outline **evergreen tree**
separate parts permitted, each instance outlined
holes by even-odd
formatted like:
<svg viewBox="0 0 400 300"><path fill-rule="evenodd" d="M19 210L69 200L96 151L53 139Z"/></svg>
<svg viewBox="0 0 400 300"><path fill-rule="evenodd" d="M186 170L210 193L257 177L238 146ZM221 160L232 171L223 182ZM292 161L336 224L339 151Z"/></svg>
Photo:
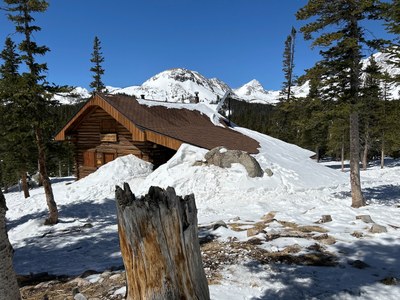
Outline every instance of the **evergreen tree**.
<svg viewBox="0 0 400 300"><path fill-rule="evenodd" d="M90 61L95 65L89 70L94 73L93 74L93 80L90 84L90 87L94 89L95 92L102 92L106 89L102 81L102 76L104 73L104 69L102 68L102 64L104 61L104 57L102 56L101 47L101 43L98 37L96 36L94 40L93 50L91 59Z"/></svg>
<svg viewBox="0 0 400 300"><path fill-rule="evenodd" d="M366 170L368 161L369 153L372 146L372 142L377 139L377 133L378 126L377 119L379 112L379 108L382 96L380 86L381 71L372 55L369 60L369 64L364 71L365 76L364 81L364 85L361 90L360 105L360 122L363 144L363 152L362 161L363 169Z"/></svg>
<svg viewBox="0 0 400 300"><path fill-rule="evenodd" d="M293 26L291 32L288 36L285 42L284 52L283 57L283 69L285 81L284 80L281 95L285 97L288 102L292 94L291 89L293 82L294 59L295 43L296 31Z"/></svg>
<svg viewBox="0 0 400 300"><path fill-rule="evenodd" d="M22 74L23 80L19 88L18 104L25 109L25 118L31 122L35 138L38 154L38 159L39 171L45 192L47 205L49 210L49 216L45 223L48 224L56 224L58 221L58 210L55 202L50 180L48 175L46 161L46 146L45 137L43 132L46 125L46 114L53 103L50 101L53 91L47 83L44 73L47 69L46 63L41 63L37 62L37 56L44 56L50 49L45 46L39 46L32 38L33 33L41 30L41 28L32 24L35 20L32 14L45 12L48 6L48 2L43 0L4 0L8 5L8 17L15 25L16 31L22 35L23 39L19 45L19 49L23 54L21 57L28 67L28 72Z"/></svg>
<svg viewBox="0 0 400 300"><path fill-rule="evenodd" d="M385 2L382 5L382 10L384 15L386 19L386 28L388 32L395 35L395 39L393 40L389 49L393 60L392 62L400 69L400 0L393 0L389 3ZM398 84L400 84L400 75L397 75L395 78Z"/></svg>
<svg viewBox="0 0 400 300"><path fill-rule="evenodd" d="M16 46L10 37L6 37L5 44L3 51L0 53L0 57L3 61L3 63L0 67L0 72L2 80L7 80L7 83L12 83L16 81L19 76L19 66L21 62L20 56L16 51ZM4 83L2 86L2 92L6 91L10 87ZM1 100L3 100L4 95L3 93Z"/></svg>
<svg viewBox="0 0 400 300"><path fill-rule="evenodd" d="M34 160L36 156L36 152L34 148L33 137L30 123L26 121L24 108L20 106L16 96L20 87L21 77L18 72L19 65L21 61L20 57L16 52L16 46L10 38L6 38L4 50L0 53L0 57L4 62L0 67L0 73L1 77L0 86L0 98L2 101L0 121L0 142L1 158L5 166L9 165L13 167L4 169L9 171L3 176L9 181L15 181L21 176L25 199L29 197L29 190L27 180L27 172L32 170Z"/></svg>
<svg viewBox="0 0 400 300"><path fill-rule="evenodd" d="M361 69L360 71L361 53L362 43L368 46L372 43L366 40L363 28L360 26L362 21L374 16L377 12L378 0L343 0L339 1L309 0L307 4L296 13L297 19L302 20L307 20L311 19L311 21L300 29L306 40L313 40L312 46L319 46L327 50L321 50L320 53L322 57L321 63L324 67L326 78L333 83L328 86L333 89L337 99L345 102L350 105L350 175L352 202L352 207L359 207L365 205L365 200L361 190L360 176L359 155L359 131L358 110ZM313 38L313 34L318 35Z"/></svg>

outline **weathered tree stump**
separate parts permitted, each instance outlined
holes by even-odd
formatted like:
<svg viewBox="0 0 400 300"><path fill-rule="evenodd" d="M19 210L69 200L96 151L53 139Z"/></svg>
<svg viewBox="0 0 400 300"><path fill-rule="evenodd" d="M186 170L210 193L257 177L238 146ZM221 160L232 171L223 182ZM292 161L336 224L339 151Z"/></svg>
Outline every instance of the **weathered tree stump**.
<svg viewBox="0 0 400 300"><path fill-rule="evenodd" d="M174 189L170 187L165 190L158 187L151 187L147 195L140 198L135 198L128 184L124 182L124 189L116 186L116 194L118 218L118 227L121 251L126 271L127 283L127 299L172 299L210 299L207 280L203 268L198 237L197 210L193 194L183 197L177 196Z"/></svg>
<svg viewBox="0 0 400 300"><path fill-rule="evenodd" d="M12 247L9 241L6 226L5 214L7 209L4 196L0 187L0 299L15 300L21 299L20 293L15 272L13 268L12 257Z"/></svg>

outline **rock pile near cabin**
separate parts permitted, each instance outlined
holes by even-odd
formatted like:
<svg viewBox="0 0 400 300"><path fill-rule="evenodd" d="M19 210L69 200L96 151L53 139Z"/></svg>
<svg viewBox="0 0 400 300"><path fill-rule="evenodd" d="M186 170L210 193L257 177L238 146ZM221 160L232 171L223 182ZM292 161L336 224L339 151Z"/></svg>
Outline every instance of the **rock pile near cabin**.
<svg viewBox="0 0 400 300"><path fill-rule="evenodd" d="M256 159L244 151L238 150L229 150L224 147L217 147L212 149L205 154L206 165L215 165L222 168L230 168L233 163L238 163L244 166L247 172L250 177L263 177L263 172L259 164Z"/></svg>

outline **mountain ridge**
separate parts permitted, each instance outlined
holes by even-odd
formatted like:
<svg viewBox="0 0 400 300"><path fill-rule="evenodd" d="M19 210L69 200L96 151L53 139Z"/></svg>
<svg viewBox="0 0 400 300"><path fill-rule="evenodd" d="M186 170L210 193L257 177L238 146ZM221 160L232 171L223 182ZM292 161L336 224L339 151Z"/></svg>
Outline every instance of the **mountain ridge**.
<svg viewBox="0 0 400 300"><path fill-rule="evenodd" d="M240 87L233 89L223 81L217 78L207 78L198 72L183 68L173 68L159 73L146 80L142 85L130 86L122 88L107 86L108 93L123 93L140 97L143 95L146 99L170 102L190 102L195 96L197 92L201 102L216 103L228 91L232 92L238 99L252 103L275 104L279 102L280 94L280 90L266 90L263 86L257 79L253 79ZM388 54L379 52L372 55L384 72L394 75L400 74L400 69L389 63L390 59ZM299 86L293 86L292 90L295 97L306 97L309 91L309 84L307 82ZM86 88L78 87L73 90L80 98L88 98L91 94ZM54 98L62 103L70 104L75 102L76 98L65 96L57 96ZM392 98L398 97L400 91L400 87L392 85L389 93ZM361 61L364 69L369 63L369 57Z"/></svg>

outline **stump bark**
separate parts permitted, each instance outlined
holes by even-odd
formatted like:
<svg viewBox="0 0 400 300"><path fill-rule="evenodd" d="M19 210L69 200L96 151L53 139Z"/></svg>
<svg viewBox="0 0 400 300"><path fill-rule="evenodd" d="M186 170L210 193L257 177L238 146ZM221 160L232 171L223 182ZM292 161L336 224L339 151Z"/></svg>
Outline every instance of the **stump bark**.
<svg viewBox="0 0 400 300"><path fill-rule="evenodd" d="M202 264L200 248L198 237L197 210L193 194L183 197L177 196L174 189L170 187L165 190L158 187L151 187L146 195L140 198L135 198L128 184L124 182L124 188L116 187L116 193L118 220L118 228L121 251L126 271L127 281L127 299L172 299L210 299L208 285Z"/></svg>
<svg viewBox="0 0 400 300"><path fill-rule="evenodd" d="M13 252L12 247L9 241L6 227L6 223L5 216L7 209L4 196L0 187L0 299L9 300L17 300L21 299L20 293L15 272L13 268Z"/></svg>

